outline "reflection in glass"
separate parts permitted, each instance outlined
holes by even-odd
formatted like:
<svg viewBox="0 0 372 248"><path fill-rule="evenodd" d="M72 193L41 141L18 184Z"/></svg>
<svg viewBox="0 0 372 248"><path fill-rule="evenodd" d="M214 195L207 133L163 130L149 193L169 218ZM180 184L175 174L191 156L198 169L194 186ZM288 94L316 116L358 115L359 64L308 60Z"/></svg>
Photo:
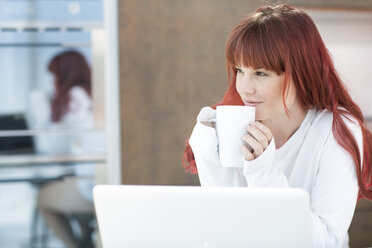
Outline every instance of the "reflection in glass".
<svg viewBox="0 0 372 248"><path fill-rule="evenodd" d="M0 247L61 247L61 243L50 234L46 244L40 244L43 226L39 215L38 219L34 207L38 193L41 199L44 192L39 193L39 188L58 182L64 182L68 178L74 179L68 185L74 188L74 194L80 194L82 186L78 181L88 180L92 186L92 173L95 168L106 168L96 165L105 163L104 132L93 127L102 120L100 127L105 128L103 119L96 116L104 116L103 110L97 102L95 109L91 108L85 116L91 116L95 110L96 124L91 121L68 121L69 111L62 111L59 121L53 120L53 102L56 96L55 83L55 75L48 70L48 65L57 54L72 50L81 54L88 65L96 64L95 57L97 43L92 37L96 30L103 28L103 0L78 1L71 2L66 0L43 1L21 0L6 0L0 2L0 160L0 213ZM61 203L75 202L70 199L60 203L66 212L74 210ZM103 93L95 91L95 99L103 99ZM87 90L87 102L91 105L92 99ZM103 51L99 45L98 51L103 54ZM75 175L67 178L65 175ZM96 67L93 75L97 74ZM39 222L38 228L34 225ZM99 80L102 85L104 80Z"/></svg>
<svg viewBox="0 0 372 248"><path fill-rule="evenodd" d="M64 51L53 58L48 65L48 70L53 74L54 94L50 101L40 92L35 91L31 95L31 106L34 125L38 128L67 129L76 128L94 128L91 93L91 74L89 66L82 54L76 51ZM91 217L87 219L94 219L94 212L92 192L94 184L94 164L82 166L75 166L75 174L66 176L61 180L57 180L41 186L38 198L38 207L44 219L48 225L67 247L80 247L81 241L89 228L89 223L76 218L83 235L79 237L74 233L70 224L71 215L83 215ZM46 136L50 139L46 141L37 139L37 150L47 154L53 152L59 154L85 154L104 153L104 133L91 133L77 132L67 135Z"/></svg>
<svg viewBox="0 0 372 248"><path fill-rule="evenodd" d="M102 162L105 151L105 136L103 131L94 129L94 119L92 101L91 69L83 52L76 50L61 50L55 47L44 46L35 50L41 53L32 54L37 57L50 49L54 51L53 56L47 63L43 63L44 71L35 69L33 77L24 77L19 84L13 82L19 76L13 64L13 73L8 74L5 88L9 90L5 92L2 100L10 100L1 105L0 120L0 150L2 166L11 166L17 157L16 164L26 166L22 169L10 168L3 170L5 176L1 180L10 182L25 181L34 182L40 188L37 199L37 206L45 221L63 243L70 247L78 247L89 227L89 223L85 220L90 220L94 218L92 191L94 184L95 165L94 160ZM34 153L39 157L44 156L40 161L43 167L31 166L33 158L24 155ZM71 216L75 216L81 232L74 232L71 228ZM37 83L30 78L45 78L45 83ZM23 67L37 68L41 65L36 63L31 63ZM31 48L27 47L18 48L13 51L14 53ZM102 158L90 158L89 155L102 155ZM9 51L0 48L0 52ZM85 221L79 221L82 215ZM21 133L28 133L33 135L25 135ZM43 159L50 162L41 162ZM58 49L59 53L54 53ZM22 162L23 157L26 162Z"/></svg>

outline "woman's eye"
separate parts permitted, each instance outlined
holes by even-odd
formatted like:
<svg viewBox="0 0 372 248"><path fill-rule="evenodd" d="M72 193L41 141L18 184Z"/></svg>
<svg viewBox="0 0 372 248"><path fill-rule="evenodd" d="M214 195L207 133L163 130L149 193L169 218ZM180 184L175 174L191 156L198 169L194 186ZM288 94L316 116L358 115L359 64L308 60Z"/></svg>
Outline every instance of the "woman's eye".
<svg viewBox="0 0 372 248"><path fill-rule="evenodd" d="M243 72L240 68L236 68L237 73L243 73Z"/></svg>
<svg viewBox="0 0 372 248"><path fill-rule="evenodd" d="M263 72L257 71L256 74L258 76L267 76L267 74Z"/></svg>

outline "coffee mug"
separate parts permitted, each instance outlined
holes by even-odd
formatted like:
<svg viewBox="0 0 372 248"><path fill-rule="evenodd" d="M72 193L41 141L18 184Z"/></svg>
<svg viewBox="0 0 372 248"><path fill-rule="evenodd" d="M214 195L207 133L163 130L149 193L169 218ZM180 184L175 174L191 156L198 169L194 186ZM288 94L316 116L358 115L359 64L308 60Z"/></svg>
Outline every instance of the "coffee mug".
<svg viewBox="0 0 372 248"><path fill-rule="evenodd" d="M241 146L243 145L242 136L247 133L246 128L250 122L255 121L255 107L247 106L225 105L221 106L217 106L216 111L216 128L219 146L219 151L220 161L223 167L242 167L244 162L244 158L241 152Z"/></svg>

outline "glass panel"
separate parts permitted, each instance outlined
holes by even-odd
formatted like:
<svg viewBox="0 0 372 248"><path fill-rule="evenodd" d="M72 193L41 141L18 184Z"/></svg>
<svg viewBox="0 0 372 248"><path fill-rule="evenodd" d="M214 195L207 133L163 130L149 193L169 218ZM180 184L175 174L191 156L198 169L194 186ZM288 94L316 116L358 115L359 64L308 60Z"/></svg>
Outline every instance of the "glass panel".
<svg viewBox="0 0 372 248"><path fill-rule="evenodd" d="M95 87L92 78L97 73L93 71L94 60L93 49L97 49L92 38L92 29L102 29L103 8L102 0L79 1L49 0L0 1L0 72L1 78L0 87L0 214L0 245L6 247L72 247L74 243L84 238L85 228L90 228L88 221L94 221L94 211L91 191L97 177L101 179L105 172L104 165L106 160L104 120L95 118L105 113L95 113L94 101L103 98L104 92L93 92ZM62 228L70 238L66 240L61 237L49 220L57 215L63 217L64 227L71 226L74 235L69 235L68 228ZM49 214L45 214L45 209L49 209ZM96 128L98 121L101 129ZM42 242L46 236L46 242Z"/></svg>
<svg viewBox="0 0 372 248"><path fill-rule="evenodd" d="M54 75L48 69L49 64L56 55L64 51L73 50L82 54L89 64L91 64L90 41L90 34L86 32L69 33L65 32L27 34L27 33L12 32L6 33L3 32L0 39L0 55L2 59L0 61L0 72L2 76L2 86L3 90L0 91L0 114L19 113L28 116L31 111L36 111L36 108L41 108L46 106L33 106L38 103L45 104L52 99L55 92L54 81ZM45 109L41 109L43 113L47 114ZM70 48L65 46L70 44ZM75 47L71 46L75 43Z"/></svg>

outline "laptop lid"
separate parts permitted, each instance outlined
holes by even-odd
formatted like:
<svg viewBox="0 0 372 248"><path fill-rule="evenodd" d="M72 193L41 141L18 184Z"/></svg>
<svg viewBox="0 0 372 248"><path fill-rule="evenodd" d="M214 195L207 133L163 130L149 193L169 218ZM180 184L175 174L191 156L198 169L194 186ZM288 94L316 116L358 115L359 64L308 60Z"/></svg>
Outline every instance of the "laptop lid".
<svg viewBox="0 0 372 248"><path fill-rule="evenodd" d="M274 189L262 188L258 189L242 188L229 188L178 186L137 186L123 185L119 186L107 185L99 185L94 188L93 193L95 206L102 243L104 248L121 247L176 247L199 248L254 247L311 247L311 216L308 192L298 189Z"/></svg>

